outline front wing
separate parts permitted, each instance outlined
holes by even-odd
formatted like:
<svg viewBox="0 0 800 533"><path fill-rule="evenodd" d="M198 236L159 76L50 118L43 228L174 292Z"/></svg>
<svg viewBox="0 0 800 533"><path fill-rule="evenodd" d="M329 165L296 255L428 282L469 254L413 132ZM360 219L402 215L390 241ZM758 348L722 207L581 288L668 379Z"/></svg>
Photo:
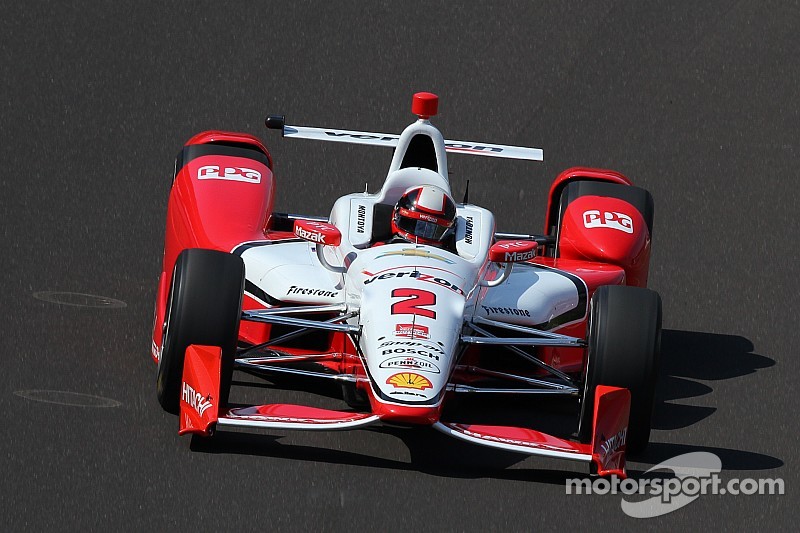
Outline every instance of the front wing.
<svg viewBox="0 0 800 533"><path fill-rule="evenodd" d="M232 408L219 405L221 368L221 347L191 345L186 352L180 402L180 435L190 433L209 436L217 426L276 429L315 430L343 430L363 427L380 422L380 415L331 410L288 404L277 404ZM573 460L591 463L596 474L625 476L625 444L630 406L629 390L615 387L598 386L595 396L592 443L585 444L559 438L529 428L451 423L440 421L433 424L434 429L459 439L481 445L513 452Z"/></svg>

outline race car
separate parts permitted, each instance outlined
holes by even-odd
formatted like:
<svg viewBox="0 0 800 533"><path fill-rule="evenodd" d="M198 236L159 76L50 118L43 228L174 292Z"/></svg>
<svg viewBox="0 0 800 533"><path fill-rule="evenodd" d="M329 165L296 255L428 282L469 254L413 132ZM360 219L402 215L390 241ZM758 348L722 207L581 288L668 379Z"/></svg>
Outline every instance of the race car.
<svg viewBox="0 0 800 533"><path fill-rule="evenodd" d="M256 136L208 130L191 138L178 155L168 204L163 262L156 299L151 356L158 365L157 398L164 410L179 415L179 433L210 437L216 429L232 427L283 430L347 430L377 424L430 427L458 439L501 450L585 462L593 474L625 476L625 454L643 451L649 440L660 345L661 303L658 293L647 289L654 207L651 195L616 171L577 167L562 172L551 184L542 234L497 232L493 213L464 199L456 204L448 177L448 156L453 153L541 161L540 149L445 139L430 120L438 112L438 96L419 92L411 98L415 120L400 135L286 125L284 116L268 116L265 124L287 139L298 138L393 147L394 153L380 191L346 194L336 201L327 215L288 214L273 211L275 184L271 154ZM573 430L556 436L535 428L447 419L447 405L460 395L493 399L502 395L549 395L577 403ZM339 382L347 408L336 410L294 404L240 404L229 401L234 370L280 383L282 377Z"/></svg>

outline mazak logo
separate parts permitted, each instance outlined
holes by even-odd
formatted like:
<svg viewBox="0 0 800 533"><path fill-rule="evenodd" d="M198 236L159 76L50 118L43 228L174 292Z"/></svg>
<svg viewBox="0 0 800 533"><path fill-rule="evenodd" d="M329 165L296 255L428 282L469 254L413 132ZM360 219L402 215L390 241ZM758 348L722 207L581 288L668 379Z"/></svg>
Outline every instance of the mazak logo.
<svg viewBox="0 0 800 533"><path fill-rule="evenodd" d="M250 183L260 183L261 179L261 173L257 170L241 167L222 167L215 165L207 165L199 168L197 172L197 180L204 180L212 179L219 180L236 181Z"/></svg>
<svg viewBox="0 0 800 533"><path fill-rule="evenodd" d="M506 262L518 262L527 261L531 259L535 256L535 250L530 250L525 252L505 252L504 258Z"/></svg>
<svg viewBox="0 0 800 533"><path fill-rule="evenodd" d="M396 324L395 335L396 337L429 339L429 328L423 325L409 324Z"/></svg>
<svg viewBox="0 0 800 533"><path fill-rule="evenodd" d="M464 240L466 244L471 245L473 241L474 220L472 216L467 216L466 218L465 231L465 235Z"/></svg>
<svg viewBox="0 0 800 533"><path fill-rule="evenodd" d="M632 234L634 230L632 218L624 213L609 211L588 210L583 213L584 226L587 228L608 228L617 230Z"/></svg>
<svg viewBox="0 0 800 533"><path fill-rule="evenodd" d="M196 392L191 386L184 382L182 382L182 400L195 410L200 416L203 416L204 412L212 406L211 400L211 396L204 397L199 393Z"/></svg>
<svg viewBox="0 0 800 533"><path fill-rule="evenodd" d="M356 228L357 233L365 233L366 213L366 206L362 204L359 204L357 210L357 230Z"/></svg>

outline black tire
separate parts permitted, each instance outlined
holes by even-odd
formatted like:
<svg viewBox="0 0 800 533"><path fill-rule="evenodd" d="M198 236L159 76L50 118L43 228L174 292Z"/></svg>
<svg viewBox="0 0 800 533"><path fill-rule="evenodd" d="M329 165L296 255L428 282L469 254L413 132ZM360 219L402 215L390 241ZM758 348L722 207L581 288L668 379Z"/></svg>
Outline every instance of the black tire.
<svg viewBox="0 0 800 533"><path fill-rule="evenodd" d="M549 235L559 234L564 213L568 205L573 201L583 196L595 196L616 198L627 202L640 212L646 223L650 235L652 238L654 213L654 202L652 196L647 190L633 186L601 181L577 180L568 183L561 192L558 210L558 216L551 219L551 225L548 229ZM558 242L556 249L551 251L552 256L558 256Z"/></svg>
<svg viewBox="0 0 800 533"><path fill-rule="evenodd" d="M157 388L158 400L164 410L174 414L179 412L180 389L186 348L192 344L218 346L222 347L222 370L220 406L226 405L230 388L240 320L244 280L244 264L240 257L219 251L200 249L186 249L179 255L174 269L170 293L167 303L162 355L158 365Z"/></svg>
<svg viewBox="0 0 800 533"><path fill-rule="evenodd" d="M631 393L631 406L626 443L628 452L634 454L643 451L649 440L659 360L661 329L661 299L657 293L648 289L624 286L600 286L591 299L587 338L588 348L578 432L579 441L586 443L591 442L593 430L592 423L596 385L618 386L629 389Z"/></svg>

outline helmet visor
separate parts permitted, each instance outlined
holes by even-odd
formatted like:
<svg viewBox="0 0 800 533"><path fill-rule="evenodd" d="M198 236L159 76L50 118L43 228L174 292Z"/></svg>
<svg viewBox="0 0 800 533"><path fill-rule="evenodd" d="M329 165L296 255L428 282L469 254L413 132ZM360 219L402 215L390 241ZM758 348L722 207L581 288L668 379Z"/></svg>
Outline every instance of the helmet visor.
<svg viewBox="0 0 800 533"><path fill-rule="evenodd" d="M396 226L403 231L423 239L434 241L440 241L444 239L450 227L440 225L434 222L400 216L397 216L395 222Z"/></svg>

